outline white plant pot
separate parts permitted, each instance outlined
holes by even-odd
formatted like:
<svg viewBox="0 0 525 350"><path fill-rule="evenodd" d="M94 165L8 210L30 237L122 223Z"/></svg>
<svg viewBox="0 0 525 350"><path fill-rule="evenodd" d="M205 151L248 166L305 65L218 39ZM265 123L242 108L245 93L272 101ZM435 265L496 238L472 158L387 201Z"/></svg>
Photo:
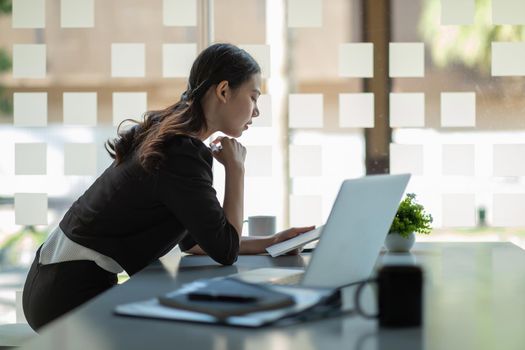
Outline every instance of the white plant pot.
<svg viewBox="0 0 525 350"><path fill-rule="evenodd" d="M415 242L415 235L413 232L409 234L408 238L406 238L397 233L391 233L387 234L385 241L385 246L389 252L408 252L413 246Z"/></svg>

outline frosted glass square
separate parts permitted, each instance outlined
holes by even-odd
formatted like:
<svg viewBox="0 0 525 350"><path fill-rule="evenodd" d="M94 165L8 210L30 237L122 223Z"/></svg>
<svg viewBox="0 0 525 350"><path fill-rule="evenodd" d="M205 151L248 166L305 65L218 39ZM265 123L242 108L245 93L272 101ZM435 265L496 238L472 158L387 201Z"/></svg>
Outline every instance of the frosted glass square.
<svg viewBox="0 0 525 350"><path fill-rule="evenodd" d="M34 79L45 78L46 74L46 44L15 44L13 47L13 64L12 68L13 72L13 78L32 78Z"/></svg>
<svg viewBox="0 0 525 350"><path fill-rule="evenodd" d="M197 44L163 44L163 77L188 77L193 63L197 55Z"/></svg>
<svg viewBox="0 0 525 350"><path fill-rule="evenodd" d="M494 176L525 176L525 144L495 144L493 147L493 172Z"/></svg>
<svg viewBox="0 0 525 350"><path fill-rule="evenodd" d="M247 152L245 168L246 170L246 176L257 177L267 177L272 176L272 146L247 146Z"/></svg>
<svg viewBox="0 0 525 350"><path fill-rule="evenodd" d="M475 194L443 194L442 199L442 227L475 227L476 222Z"/></svg>
<svg viewBox="0 0 525 350"><path fill-rule="evenodd" d="M48 203L46 193L15 193L14 196L15 218L15 225L48 225L47 217Z"/></svg>
<svg viewBox="0 0 525 350"><path fill-rule="evenodd" d="M339 127L362 128L374 128L374 93L349 93L347 94L339 94Z"/></svg>
<svg viewBox="0 0 525 350"><path fill-rule="evenodd" d="M361 141L359 139L349 140L343 140L344 136L341 134L341 140L336 142L324 142L322 146L322 173L323 179L330 177L334 178L334 182L336 178L341 178L341 179L361 176L364 172L364 164L363 160L364 144L357 144ZM335 195L339 188L337 187L334 194Z"/></svg>
<svg viewBox="0 0 525 350"><path fill-rule="evenodd" d="M390 77L423 77L425 69L424 58L424 43L389 43L389 73Z"/></svg>
<svg viewBox="0 0 525 350"><path fill-rule="evenodd" d="M112 77L145 77L145 44L138 43L122 44L124 43L116 44L111 44L111 51L112 55L111 57Z"/></svg>
<svg viewBox="0 0 525 350"><path fill-rule="evenodd" d="M85 28L94 27L94 15L95 11L94 6L94 0L61 0L61 26L64 28Z"/></svg>
<svg viewBox="0 0 525 350"><path fill-rule="evenodd" d="M503 194L493 194L493 226L520 227L525 226L525 206L522 204L525 203L525 194L519 193L507 193Z"/></svg>
<svg viewBox="0 0 525 350"><path fill-rule="evenodd" d="M197 0L163 0L163 24L166 26L197 26Z"/></svg>
<svg viewBox="0 0 525 350"><path fill-rule="evenodd" d="M321 27L322 23L323 7L322 0L288 0L287 19L288 27L292 28L309 27Z"/></svg>
<svg viewBox="0 0 525 350"><path fill-rule="evenodd" d="M289 127L294 128L319 128L323 127L323 94L289 94Z"/></svg>
<svg viewBox="0 0 525 350"><path fill-rule="evenodd" d="M281 203L277 203L279 200L279 195L276 189L275 180L271 177L245 177L245 204L244 217L256 215L274 215L279 216ZM244 225L244 232L248 233L248 226ZM280 226L278 222L276 226Z"/></svg>
<svg viewBox="0 0 525 350"><path fill-rule="evenodd" d="M123 120L127 119L142 120L142 116L147 110L147 92L114 92L113 95L113 125L118 126Z"/></svg>
<svg viewBox="0 0 525 350"><path fill-rule="evenodd" d="M269 78L271 74L270 67L270 45L239 45L239 47L243 49L251 55L257 62L261 68L261 74L263 78Z"/></svg>
<svg viewBox="0 0 525 350"><path fill-rule="evenodd" d="M322 176L322 147L313 145L290 145L290 177L313 176Z"/></svg>
<svg viewBox="0 0 525 350"><path fill-rule="evenodd" d="M442 171L444 176L474 176L475 168L475 145L469 145L459 144L455 145L449 144L447 145L443 145L442 152Z"/></svg>
<svg viewBox="0 0 525 350"><path fill-rule="evenodd" d="M14 125L21 127L42 127L47 125L47 93L13 93L13 105Z"/></svg>
<svg viewBox="0 0 525 350"><path fill-rule="evenodd" d="M88 92L84 93L63 93L63 112L64 124L69 125L96 126L97 122L97 93L93 92Z"/></svg>
<svg viewBox="0 0 525 350"><path fill-rule="evenodd" d="M97 165L96 163L97 159L96 145L93 143L66 143L64 146L64 175L81 175L92 176L96 175Z"/></svg>
<svg viewBox="0 0 525 350"><path fill-rule="evenodd" d="M373 77L374 73L373 50L373 43L345 43L339 45L339 75L343 77L359 77L368 78Z"/></svg>
<svg viewBox="0 0 525 350"><path fill-rule="evenodd" d="M394 144L390 144L390 174L410 173L413 175L423 175L423 145Z"/></svg>
<svg viewBox="0 0 525 350"><path fill-rule="evenodd" d="M443 127L475 127L476 121L476 96L474 92L453 92L448 93L441 93L441 123Z"/></svg>
<svg viewBox="0 0 525 350"><path fill-rule="evenodd" d="M441 25L466 25L473 24L474 20L475 6L475 0L441 0Z"/></svg>
<svg viewBox="0 0 525 350"><path fill-rule="evenodd" d="M253 119L252 118L253 126L262 127L272 127L272 105L271 96L268 94L263 94L258 97L257 104L259 111L259 116Z"/></svg>
<svg viewBox="0 0 525 350"><path fill-rule="evenodd" d="M491 71L493 76L525 76L525 58L525 42L492 42L492 54Z"/></svg>
<svg viewBox="0 0 525 350"><path fill-rule="evenodd" d="M322 196L306 195L290 195L290 225L298 227L316 225L322 224Z"/></svg>
<svg viewBox="0 0 525 350"><path fill-rule="evenodd" d="M45 28L45 0L12 0L12 28Z"/></svg>
<svg viewBox="0 0 525 350"><path fill-rule="evenodd" d="M47 171L47 143L15 143L15 175L45 175Z"/></svg>
<svg viewBox="0 0 525 350"><path fill-rule="evenodd" d="M492 0L492 20L494 25L525 25L525 2L522 0Z"/></svg>
<svg viewBox="0 0 525 350"><path fill-rule="evenodd" d="M390 93L390 127L423 127L425 122L425 97L424 93Z"/></svg>

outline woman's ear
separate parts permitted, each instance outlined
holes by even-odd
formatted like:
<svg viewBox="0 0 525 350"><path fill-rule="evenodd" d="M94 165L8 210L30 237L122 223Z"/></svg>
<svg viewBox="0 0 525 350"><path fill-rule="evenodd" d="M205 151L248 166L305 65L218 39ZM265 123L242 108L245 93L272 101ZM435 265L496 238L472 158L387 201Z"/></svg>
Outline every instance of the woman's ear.
<svg viewBox="0 0 525 350"><path fill-rule="evenodd" d="M221 102L226 103L230 96L230 90L228 81L224 80L217 84L215 91L217 97Z"/></svg>

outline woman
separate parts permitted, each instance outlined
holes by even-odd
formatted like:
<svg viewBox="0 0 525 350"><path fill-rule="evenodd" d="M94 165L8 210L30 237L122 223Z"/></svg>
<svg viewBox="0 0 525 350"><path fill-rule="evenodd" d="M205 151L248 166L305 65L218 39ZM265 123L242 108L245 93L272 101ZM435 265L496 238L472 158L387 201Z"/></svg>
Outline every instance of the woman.
<svg viewBox="0 0 525 350"><path fill-rule="evenodd" d="M260 68L253 58L243 50L228 44L215 44L204 50L196 59L191 69L188 88L177 103L163 110L147 112L142 121L107 144L107 149L114 161L84 194L69 209L58 226L39 249L27 277L23 294L23 307L29 325L36 330L58 317L115 285L118 273L124 270L131 276L178 245L185 252L208 255L220 264L229 265L235 262L238 254L261 254L267 246L293 237L314 227L293 228L266 238L252 238L242 237L245 148L233 138L239 137L259 114L256 103L260 93ZM212 158L223 164L226 176L223 208L219 203L212 185ZM203 142L218 130L231 137L218 137L211 143L222 147L212 152Z"/></svg>

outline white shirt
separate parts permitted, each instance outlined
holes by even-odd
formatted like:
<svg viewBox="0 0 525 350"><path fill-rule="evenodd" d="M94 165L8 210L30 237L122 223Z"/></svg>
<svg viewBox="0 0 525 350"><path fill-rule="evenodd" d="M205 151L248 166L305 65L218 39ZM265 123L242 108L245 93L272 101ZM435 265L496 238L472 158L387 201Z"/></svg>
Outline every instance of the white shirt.
<svg viewBox="0 0 525 350"><path fill-rule="evenodd" d="M51 233L43 245L40 254L39 262L44 265L63 262L81 260L87 260L95 262L100 267L109 272L117 274L123 271L123 269L115 260L89 248L83 246L73 241L66 236L58 225Z"/></svg>

